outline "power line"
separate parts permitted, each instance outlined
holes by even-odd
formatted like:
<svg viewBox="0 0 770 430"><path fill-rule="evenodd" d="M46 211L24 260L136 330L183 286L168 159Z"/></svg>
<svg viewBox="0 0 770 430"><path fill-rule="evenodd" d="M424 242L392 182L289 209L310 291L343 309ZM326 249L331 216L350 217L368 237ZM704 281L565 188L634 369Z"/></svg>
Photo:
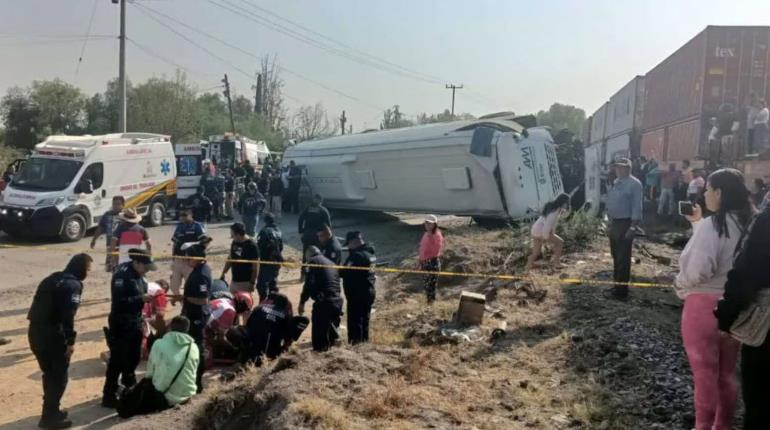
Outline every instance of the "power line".
<svg viewBox="0 0 770 430"><path fill-rule="evenodd" d="M84 39L67 39L63 40L58 40L36 41L32 41L22 42L18 41L14 42L0 42L0 47L10 47L33 46L60 45L60 44L75 43L81 42ZM111 39L97 39L101 41L109 40Z"/></svg>
<svg viewBox="0 0 770 430"><path fill-rule="evenodd" d="M443 84L446 80L430 74L410 69L385 59L355 48L345 43L330 37L282 16L256 4L249 0L237 0L300 29L306 32L326 40L336 45L336 47L307 36L285 26L272 21L257 13L234 4L231 0L219 0L229 5L230 7L209 0L209 2L248 19L243 13L251 16L251 20L302 42L347 59L386 72L432 84ZM476 94L473 98L484 103L501 104L495 100L471 89L466 89L471 93Z"/></svg>
<svg viewBox="0 0 770 430"><path fill-rule="evenodd" d="M254 12L237 5L228 0L219 0L226 4L223 4L213 0L208 0L209 2L234 14L269 28L280 33L320 49L347 59L357 63L367 65L381 71L397 74L406 77L423 81L429 83L435 83L430 80L399 70L391 68L359 56L354 55L304 35L292 29L278 23L272 21Z"/></svg>
<svg viewBox="0 0 770 430"><path fill-rule="evenodd" d="M143 5L136 5L143 9L147 12L153 13L197 33L212 39L223 45L242 53L255 59L260 60L260 56L252 52L246 50L225 40L183 22L173 17ZM376 110L381 110L382 108L322 83L293 70L289 69L282 65L278 65L279 69L331 92ZM160 22L158 19L156 22Z"/></svg>
<svg viewBox="0 0 770 430"><path fill-rule="evenodd" d="M162 61L176 68L184 71L191 74L203 77L219 76L212 73L206 73L193 70L187 67L181 65L173 61L145 46L132 39L127 37L127 41L131 43L134 46L142 51L146 54Z"/></svg>
<svg viewBox="0 0 770 430"><path fill-rule="evenodd" d="M83 43L77 63L74 77L73 82L76 82L79 74L79 70L82 63L83 56L86 48L87 43L89 39L88 38L83 41ZM90 35L93 22L97 6L99 0L94 0L87 28L86 37Z"/></svg>
<svg viewBox="0 0 770 430"><path fill-rule="evenodd" d="M418 76L423 76L427 80L433 83L440 83L444 81L441 78L422 72L407 68L403 66L360 50L338 40L332 38L303 25L282 16L256 4L247 0L239 0L239 1L274 17L309 33L319 37L357 54L393 67Z"/></svg>

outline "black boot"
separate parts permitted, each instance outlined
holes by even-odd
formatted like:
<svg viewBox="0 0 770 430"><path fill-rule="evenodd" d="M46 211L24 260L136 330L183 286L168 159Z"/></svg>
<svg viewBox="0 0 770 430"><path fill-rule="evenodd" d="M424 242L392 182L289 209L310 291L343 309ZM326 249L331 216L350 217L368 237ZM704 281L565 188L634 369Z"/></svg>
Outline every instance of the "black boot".
<svg viewBox="0 0 770 430"><path fill-rule="evenodd" d="M60 416L54 415L55 416L42 417L38 424L38 427L44 429L64 429L72 427L72 421L66 418Z"/></svg>

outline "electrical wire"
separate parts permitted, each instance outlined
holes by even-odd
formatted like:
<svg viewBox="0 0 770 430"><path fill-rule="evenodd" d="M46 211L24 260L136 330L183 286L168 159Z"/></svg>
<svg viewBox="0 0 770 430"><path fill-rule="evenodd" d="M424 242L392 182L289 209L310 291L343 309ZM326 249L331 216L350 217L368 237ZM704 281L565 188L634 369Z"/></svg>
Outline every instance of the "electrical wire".
<svg viewBox="0 0 770 430"><path fill-rule="evenodd" d="M302 34L283 25L276 23L257 13L234 4L232 0L220 0L231 7L227 7L212 0L209 2L239 15L245 14L251 17L251 20L302 42L358 63L386 72L432 84L442 84L448 81L437 76L410 69L385 59L355 48L345 43L325 35L262 7L249 0L237 0L242 3L268 14L303 31L324 39L338 46L333 46ZM497 106L502 105L497 100L477 92L470 88L466 88L466 96L472 99Z"/></svg>
<svg viewBox="0 0 770 430"><path fill-rule="evenodd" d="M188 73L193 75L197 75L202 77L209 78L213 76L219 76L212 73L200 72L181 65L171 60L160 54L148 47L143 45L132 39L127 37L126 40L130 42L134 46L142 51L146 54L150 56L160 60L176 68L184 71Z"/></svg>
<svg viewBox="0 0 770 430"><path fill-rule="evenodd" d="M73 81L76 84L79 73L80 67L82 63L84 53L89 39L87 38L83 42L77 63ZM94 0L92 7L91 13L88 24L86 35L86 38L90 35L95 14L98 3L99 0Z"/></svg>
<svg viewBox="0 0 770 430"><path fill-rule="evenodd" d="M258 55L244 49L218 37L183 22L173 17L143 5L136 5L148 12L153 13L197 33L212 39L223 45L249 56L257 60L262 58ZM339 90L322 83L293 70L289 69L282 65L278 65L279 69L283 71L338 95L351 100L378 111L383 109L382 108Z"/></svg>

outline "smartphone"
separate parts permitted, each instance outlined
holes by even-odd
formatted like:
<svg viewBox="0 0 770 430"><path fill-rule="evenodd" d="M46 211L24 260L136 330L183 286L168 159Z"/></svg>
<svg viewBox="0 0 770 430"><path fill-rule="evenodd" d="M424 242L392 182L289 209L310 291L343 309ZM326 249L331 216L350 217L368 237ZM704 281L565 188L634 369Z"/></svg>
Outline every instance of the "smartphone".
<svg viewBox="0 0 770 430"><path fill-rule="evenodd" d="M693 205L691 202L687 201L680 201L678 202L679 208L679 214L683 216L691 216L694 214Z"/></svg>

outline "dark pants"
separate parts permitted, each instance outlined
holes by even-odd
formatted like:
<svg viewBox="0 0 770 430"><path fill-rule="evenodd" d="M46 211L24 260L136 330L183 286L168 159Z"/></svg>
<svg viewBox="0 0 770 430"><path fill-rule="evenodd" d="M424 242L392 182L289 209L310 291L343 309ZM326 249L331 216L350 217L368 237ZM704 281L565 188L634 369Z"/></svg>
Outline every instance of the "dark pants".
<svg viewBox="0 0 770 430"><path fill-rule="evenodd" d="M433 303L436 298L436 292L438 280L438 275L431 273L424 276L424 287L428 304L429 303ZM422 271L439 272L441 269L440 261L437 257L424 262L422 265Z"/></svg>
<svg viewBox="0 0 770 430"><path fill-rule="evenodd" d="M613 279L616 283L614 287L614 293L620 296L627 296L628 292L628 285L631 275L631 265L633 238L627 239L626 234L631 226L631 219L616 219L611 222L609 231L610 247L613 260Z"/></svg>
<svg viewBox="0 0 770 430"><path fill-rule="evenodd" d="M57 327L45 326L31 326L28 335L30 347L38 362L42 374L43 394L43 402L42 415L43 419L54 417L60 412L60 401L65 391L68 381L68 371L70 360L66 355L66 346L63 338L53 339L57 336L51 336L51 331L58 329Z"/></svg>
<svg viewBox="0 0 770 430"><path fill-rule="evenodd" d="M768 336L763 344L757 347L743 345L741 355L742 390L745 407L744 422L744 430L763 430L770 429L770 409L767 404L770 397L770 336Z"/></svg>
<svg viewBox="0 0 770 430"><path fill-rule="evenodd" d="M199 363L196 374L196 379L197 393L201 393L203 389L202 381L206 366L205 359L205 338L204 331L206 323L206 320L191 320L190 329L188 333L194 340L199 350Z"/></svg>
<svg viewBox="0 0 770 430"><path fill-rule="evenodd" d="M290 188L287 193L288 201L288 210L295 214L299 214L300 210L299 203L299 192L300 192L299 188Z"/></svg>
<svg viewBox="0 0 770 430"><path fill-rule="evenodd" d="M354 344L369 341L369 326L371 309L375 298L374 295L366 295L368 296L357 298L348 298L347 303L347 312L348 340L350 344Z"/></svg>
<svg viewBox="0 0 770 430"><path fill-rule="evenodd" d="M341 317L341 308L339 304L327 302L314 302L312 313L312 344L313 350L319 352L326 351L339 339L338 329Z"/></svg>
<svg viewBox="0 0 770 430"><path fill-rule="evenodd" d="M259 296L259 301L262 302L267 296L270 288L275 288L277 285L277 280L281 266L276 265L262 264L258 275L256 288Z"/></svg>
<svg viewBox="0 0 770 430"><path fill-rule="evenodd" d="M140 361L143 335L140 327L133 329L118 329L110 328L108 340L108 344L110 352L110 358L107 367L105 384L103 390L104 397L116 396L119 378L124 387L130 387L136 384L136 380L135 371Z"/></svg>

